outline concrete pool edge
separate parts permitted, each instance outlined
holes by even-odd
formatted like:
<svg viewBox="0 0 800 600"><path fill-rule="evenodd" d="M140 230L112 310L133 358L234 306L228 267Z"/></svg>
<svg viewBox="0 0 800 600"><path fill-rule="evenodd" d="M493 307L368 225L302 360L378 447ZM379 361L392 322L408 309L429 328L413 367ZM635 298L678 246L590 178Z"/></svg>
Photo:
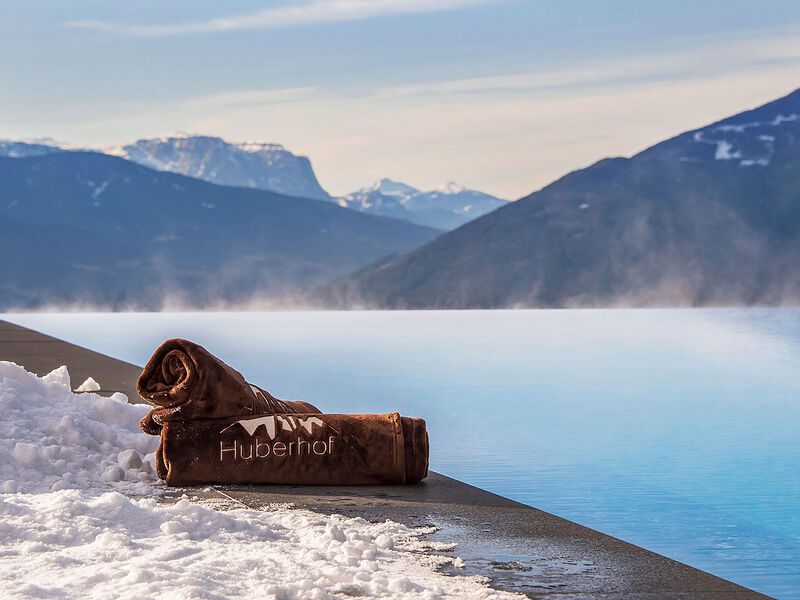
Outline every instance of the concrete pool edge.
<svg viewBox="0 0 800 600"><path fill-rule="evenodd" d="M411 525L434 524L441 529L429 539L458 544L455 552L466 561L466 574L476 573L490 577L493 587L524 593L533 598L764 598L768 597L702 571L561 518L433 472L424 483L414 486L326 487L272 486L250 487L214 487L211 493L253 508L264 509L279 504L290 504L322 512L332 512L374 520L390 519ZM0 320L0 360L10 360L41 376L63 364L68 365L74 388L90 375L99 381L105 393L120 391L136 400L135 384L141 368L17 325Z"/></svg>

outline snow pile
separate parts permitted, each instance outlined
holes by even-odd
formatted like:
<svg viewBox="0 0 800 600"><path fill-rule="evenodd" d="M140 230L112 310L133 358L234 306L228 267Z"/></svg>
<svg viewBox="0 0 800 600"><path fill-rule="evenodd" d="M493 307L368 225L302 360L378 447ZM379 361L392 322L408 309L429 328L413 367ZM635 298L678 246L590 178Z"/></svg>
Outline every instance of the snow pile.
<svg viewBox="0 0 800 600"><path fill-rule="evenodd" d="M40 379L12 363L0 361L0 597L191 598L333 599L350 597L405 598L523 598L488 588L481 577L447 576L436 571L442 564L464 565L459 558L426 553L450 549L418 539L433 529L412 529L390 521L379 523L280 507L268 511L241 509L222 511L183 499L172 505L157 502L152 458L158 439L140 432L138 422L148 408L129 404L121 393L107 399L92 393L72 394L67 370L63 367ZM150 494L144 499L130 494Z"/></svg>
<svg viewBox="0 0 800 600"><path fill-rule="evenodd" d="M135 494L151 494L156 481L154 455L159 442L156 437L143 434L137 422L147 413L147 406L128 404L124 394L116 394L110 399L91 393L72 394L67 367L62 367L41 378L10 362L0 362L0 492L11 493L17 492L36 493L73 488L107 490L110 482L119 491Z"/></svg>

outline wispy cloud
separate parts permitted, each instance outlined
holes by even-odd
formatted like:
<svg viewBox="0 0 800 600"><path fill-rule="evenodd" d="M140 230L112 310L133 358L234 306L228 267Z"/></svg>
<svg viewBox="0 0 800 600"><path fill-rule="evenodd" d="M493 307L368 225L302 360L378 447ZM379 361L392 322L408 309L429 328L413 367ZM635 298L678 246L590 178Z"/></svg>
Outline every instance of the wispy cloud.
<svg viewBox="0 0 800 600"><path fill-rule="evenodd" d="M266 105L298 101L310 97L318 89L314 87L297 87L295 88L287 88L256 90L237 90L214 93L187 99L180 102L181 108L192 109L223 110Z"/></svg>
<svg viewBox="0 0 800 600"><path fill-rule="evenodd" d="M300 0L284 6L265 9L253 13L216 18L203 21L153 25L134 25L94 20L72 21L67 24L73 27L151 37L270 28L319 23L352 21L404 14L451 10L472 5L483 4L497 0Z"/></svg>
<svg viewBox="0 0 800 600"><path fill-rule="evenodd" d="M659 55L639 55L628 58L619 58L578 67L562 68L558 70L529 72L494 76L427 81L379 88L374 93L375 100L420 96L449 95L487 92L496 94L510 92L533 93L553 90L602 88L612 86L633 85L718 76L723 73L741 72L745 68L770 68L780 65L800 64L800 42L796 39L741 41L734 44L707 45L700 57L697 49L670 52Z"/></svg>

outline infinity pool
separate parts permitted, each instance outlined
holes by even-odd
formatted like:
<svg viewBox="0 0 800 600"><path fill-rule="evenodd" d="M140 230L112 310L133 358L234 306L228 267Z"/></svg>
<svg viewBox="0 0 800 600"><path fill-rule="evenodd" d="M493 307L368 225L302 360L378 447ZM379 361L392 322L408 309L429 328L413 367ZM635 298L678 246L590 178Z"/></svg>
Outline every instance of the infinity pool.
<svg viewBox="0 0 800 600"><path fill-rule="evenodd" d="M49 314L5 314L2 318L141 365L166 337L183 337L196 341L245 374L246 378L282 398L310 400L326 412L390 412L426 418L432 443L432 469L602 531L779 598L800 600L800 310L792 309L451 311Z"/></svg>

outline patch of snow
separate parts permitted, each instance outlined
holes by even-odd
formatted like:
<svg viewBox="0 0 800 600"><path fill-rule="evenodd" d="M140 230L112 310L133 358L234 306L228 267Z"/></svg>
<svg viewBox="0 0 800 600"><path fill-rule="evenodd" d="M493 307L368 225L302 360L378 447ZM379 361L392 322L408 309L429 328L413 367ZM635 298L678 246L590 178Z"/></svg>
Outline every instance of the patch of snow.
<svg viewBox="0 0 800 600"><path fill-rule="evenodd" d="M761 158L759 159L745 159L740 161L740 166L744 167L753 166L768 166L770 162L769 158Z"/></svg>
<svg viewBox="0 0 800 600"><path fill-rule="evenodd" d="M97 381L93 377L89 377L74 391L79 392L91 392L100 391L101 387Z"/></svg>
<svg viewBox="0 0 800 600"><path fill-rule="evenodd" d="M769 165L774 149L775 136L763 134L756 137L757 140L763 144L763 152L757 153L749 152L750 156L745 158L740 150L733 152L734 144L726 140L709 139L702 130L694 134L693 139L697 142L715 145L715 160L727 160L738 159L740 167L759 166L765 166ZM763 125L763 123L751 123L740 125L727 125L714 128L715 131L723 131L740 133L748 127L758 125ZM783 117L784 120L794 120L787 117ZM755 158L752 154L756 154Z"/></svg>
<svg viewBox="0 0 800 600"><path fill-rule="evenodd" d="M360 189L356 194L377 191L386 196L394 198L401 201L419 192L419 190L409 185L386 178L384 178L374 183L371 187Z"/></svg>
<svg viewBox="0 0 800 600"><path fill-rule="evenodd" d="M485 577L446 575L437 570L446 564L463 570L463 559L431 553L453 550L452 546L419 539L436 528L411 528L389 521L378 523L280 506L264 512L248 509L215 510L214 506L194 503L185 498L172 505L159 503L152 463L158 439L141 432L137 423L149 407L129 404L123 393L107 399L92 393L71 393L69 373L64 366L40 378L14 363L0 361L0 597L175 598L294 598L327 599L350 597L473 599L525 599L521 596L489 589Z"/></svg>
<svg viewBox="0 0 800 600"><path fill-rule="evenodd" d="M457 194L466 191L466 188L454 182L450 181L436 188L432 191L437 191L444 194Z"/></svg>
<svg viewBox="0 0 800 600"><path fill-rule="evenodd" d="M90 148L104 154L121 157L125 157L126 153L123 145L119 144L108 144L104 145L100 145Z"/></svg>
<svg viewBox="0 0 800 600"><path fill-rule="evenodd" d="M724 140L717 140L713 142L716 144L715 159L718 160L724 160L737 159L741 158L741 153L737 151L732 153L733 146L734 145Z"/></svg>
<svg viewBox="0 0 800 600"><path fill-rule="evenodd" d="M285 147L281 144L275 143L269 143L258 141L244 141L246 142L233 143L234 146L248 153L261 153L284 152L286 151Z"/></svg>
<svg viewBox="0 0 800 600"><path fill-rule="evenodd" d="M779 114L770 120L766 121L758 121L736 124L725 124L694 132L693 141L716 145L715 159L722 160L740 159L739 165L744 167L753 166L765 166L769 164L774 150L775 135L761 134L753 137L764 145L764 153L756 153L755 157L749 152L750 156L744 157L741 151L732 152L733 144L726 140L711 139L716 132L740 134L744 134L748 129L762 127L775 127L785 123L800 121L800 114Z"/></svg>
<svg viewBox="0 0 800 600"><path fill-rule="evenodd" d="M205 202L201 202L201 207L204 208L208 209L212 209L216 208L216 205L212 203Z"/></svg>
<svg viewBox="0 0 800 600"><path fill-rule="evenodd" d="M736 133L744 133L747 129L751 129L754 127L776 127L784 123L791 123L800 120L800 114L790 114L786 115L778 115L773 119L769 121L752 121L748 123L740 123L736 125L718 125L714 127L714 131L732 131ZM701 141L696 139L695 139L695 141Z"/></svg>
<svg viewBox="0 0 800 600"><path fill-rule="evenodd" d="M748 128L762 125L759 123L746 123L748 124L733 125L735 124L721 125L714 128L715 131L728 132L742 133Z"/></svg>
<svg viewBox="0 0 800 600"><path fill-rule="evenodd" d="M582 203L579 207L580 210L584 210L588 209L590 205L587 203Z"/></svg>
<svg viewBox="0 0 800 600"><path fill-rule="evenodd" d="M780 114L769 121L757 121L740 124L728 124L716 126L713 130L717 131L742 133L750 128L766 126L777 126L787 122L794 122L800 120L800 114L792 114L784 115Z"/></svg>
<svg viewBox="0 0 800 600"><path fill-rule="evenodd" d="M94 189L91 195L93 199L95 199L102 194L109 185L110 181L104 181L102 184L94 186Z"/></svg>
<svg viewBox="0 0 800 600"><path fill-rule="evenodd" d="M707 139L702 132L696 132L693 139L698 142L716 145L715 154L715 160L726 160L739 159L739 165L743 167L754 166L767 166L775 150L774 145L775 137L771 135L759 135L755 138L764 145L763 152L758 153L753 157L754 152L749 152L750 156L745 158L740 150L732 152L734 146L731 142L724 140ZM739 126L719 126L714 130L727 131L733 131L741 133L747 127L754 124L747 124ZM755 125L761 125L760 122Z"/></svg>
<svg viewBox="0 0 800 600"><path fill-rule="evenodd" d="M773 120L768 123L773 126L777 126L783 123L788 122L794 122L800 120L800 114L790 114L785 116L783 115L777 115Z"/></svg>

